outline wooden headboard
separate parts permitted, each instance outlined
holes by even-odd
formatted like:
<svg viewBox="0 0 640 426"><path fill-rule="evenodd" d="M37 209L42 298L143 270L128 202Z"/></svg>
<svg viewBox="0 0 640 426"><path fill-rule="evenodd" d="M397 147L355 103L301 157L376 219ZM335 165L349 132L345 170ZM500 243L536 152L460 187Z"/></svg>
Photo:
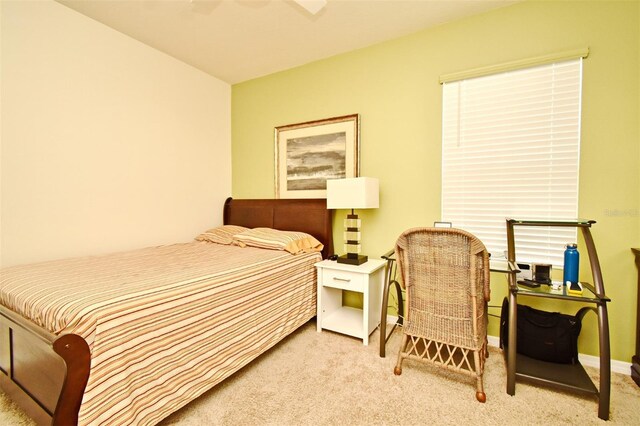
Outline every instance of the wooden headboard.
<svg viewBox="0 0 640 426"><path fill-rule="evenodd" d="M324 244L322 255L324 259L333 253L333 241L331 211L326 208L326 199L233 199L229 197L224 204L223 220L224 224L231 224L243 226L250 228L267 227L275 229L305 232L313 236Z"/></svg>

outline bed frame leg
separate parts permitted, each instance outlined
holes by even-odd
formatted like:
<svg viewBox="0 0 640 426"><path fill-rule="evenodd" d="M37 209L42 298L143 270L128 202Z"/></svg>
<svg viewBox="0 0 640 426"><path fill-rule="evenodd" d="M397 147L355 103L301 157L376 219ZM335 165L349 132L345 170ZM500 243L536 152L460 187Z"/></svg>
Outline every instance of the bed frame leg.
<svg viewBox="0 0 640 426"><path fill-rule="evenodd" d="M77 425L78 421L78 415L84 392L89 377L90 363L90 352L87 342L81 337L74 334L68 334L60 337L54 341L53 346L54 351L64 360L67 368L65 380L56 407L52 420L52 425Z"/></svg>

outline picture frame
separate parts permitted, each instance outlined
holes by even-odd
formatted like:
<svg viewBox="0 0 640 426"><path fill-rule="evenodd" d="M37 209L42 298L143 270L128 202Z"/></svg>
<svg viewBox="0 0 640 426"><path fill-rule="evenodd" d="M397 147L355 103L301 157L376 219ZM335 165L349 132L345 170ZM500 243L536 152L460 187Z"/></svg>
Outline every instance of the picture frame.
<svg viewBox="0 0 640 426"><path fill-rule="evenodd" d="M326 179L358 177L360 172L360 122L359 113L319 120L275 127L275 188L276 198L326 198Z"/></svg>

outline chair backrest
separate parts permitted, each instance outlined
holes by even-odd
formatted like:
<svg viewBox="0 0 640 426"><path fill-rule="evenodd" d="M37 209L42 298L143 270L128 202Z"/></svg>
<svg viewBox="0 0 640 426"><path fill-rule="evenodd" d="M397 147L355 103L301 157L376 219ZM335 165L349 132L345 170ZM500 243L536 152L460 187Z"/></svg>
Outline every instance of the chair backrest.
<svg viewBox="0 0 640 426"><path fill-rule="evenodd" d="M455 228L414 228L403 232L396 242L396 254L403 285L407 290L407 299L408 307L407 318L410 322L420 316L420 321L432 322L444 319L467 321L486 313L484 306L490 295L488 253L483 243L471 233ZM426 328L437 328L434 324Z"/></svg>

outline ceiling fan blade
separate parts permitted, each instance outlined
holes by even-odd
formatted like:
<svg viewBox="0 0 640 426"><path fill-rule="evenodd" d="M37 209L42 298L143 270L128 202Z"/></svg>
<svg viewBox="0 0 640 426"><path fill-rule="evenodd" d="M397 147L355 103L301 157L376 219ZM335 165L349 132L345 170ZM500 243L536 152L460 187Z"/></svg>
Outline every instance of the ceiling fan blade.
<svg viewBox="0 0 640 426"><path fill-rule="evenodd" d="M322 9L326 6L328 0L293 0L299 5L310 13L314 15L318 13Z"/></svg>

